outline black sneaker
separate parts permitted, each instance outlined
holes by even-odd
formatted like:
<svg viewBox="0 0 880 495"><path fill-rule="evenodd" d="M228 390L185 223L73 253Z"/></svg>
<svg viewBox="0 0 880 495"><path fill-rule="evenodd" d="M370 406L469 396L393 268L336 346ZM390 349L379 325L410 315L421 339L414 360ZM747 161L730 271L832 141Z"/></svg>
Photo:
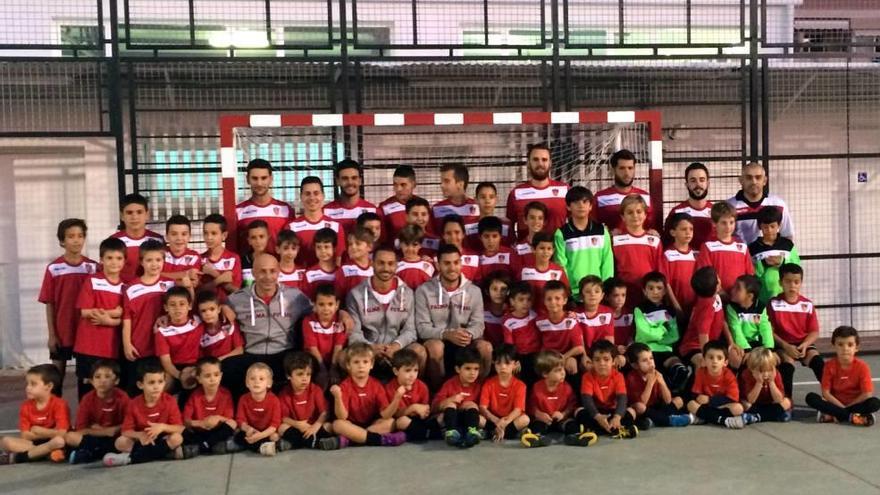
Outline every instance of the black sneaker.
<svg viewBox="0 0 880 495"><path fill-rule="evenodd" d="M182 459L188 459L196 457L201 454L200 445L183 445L182 452Z"/></svg>
<svg viewBox="0 0 880 495"><path fill-rule="evenodd" d="M70 464L84 464L93 462L96 460L90 451L86 449L76 449L71 452L68 460Z"/></svg>
<svg viewBox="0 0 880 495"><path fill-rule="evenodd" d="M654 425L653 421L649 417L645 416L641 416L636 420L636 424L640 430L647 430L651 429Z"/></svg>
<svg viewBox="0 0 880 495"><path fill-rule="evenodd" d="M293 446L292 445L289 441L284 439L281 439L276 442L277 451L281 452L285 452L283 451L291 450Z"/></svg>
<svg viewBox="0 0 880 495"><path fill-rule="evenodd" d="M597 434L591 431L585 429L581 424L579 432L565 435L564 440L565 445L587 447L596 443L598 439Z"/></svg>
<svg viewBox="0 0 880 495"><path fill-rule="evenodd" d="M220 441L211 446L210 452L214 455L224 455L228 453L227 445L227 441Z"/></svg>

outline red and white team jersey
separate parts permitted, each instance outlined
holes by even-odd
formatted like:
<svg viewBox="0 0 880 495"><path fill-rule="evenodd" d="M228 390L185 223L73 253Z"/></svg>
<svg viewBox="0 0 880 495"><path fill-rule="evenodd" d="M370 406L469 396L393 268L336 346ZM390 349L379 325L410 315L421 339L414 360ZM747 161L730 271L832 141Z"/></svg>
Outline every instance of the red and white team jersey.
<svg viewBox="0 0 880 495"><path fill-rule="evenodd" d="M475 224L468 224L465 231L466 237L465 244L476 250L482 251L483 249L478 230L479 218ZM512 246L515 239L513 237L513 228L510 219L498 217L502 221L501 240L501 245L508 248Z"/></svg>
<svg viewBox="0 0 880 495"><path fill-rule="evenodd" d="M129 283L141 274L139 252L140 246L145 242L151 240L157 241L164 245L165 243L163 236L150 230L146 230L143 236L136 238L130 236L124 231L119 231L113 234L111 237L117 238L123 241L126 247L126 254L125 263L120 274L123 283Z"/></svg>
<svg viewBox="0 0 880 495"><path fill-rule="evenodd" d="M717 273L723 290L729 293L735 284L736 277L746 274L754 274L754 268L746 243L737 241L724 242L719 240L713 240L703 244L697 257L696 270L705 266L712 266Z"/></svg>
<svg viewBox="0 0 880 495"><path fill-rule="evenodd" d="M571 412L576 406L574 392L570 384L562 380L551 392L548 388L546 380L538 380L532 387L527 404L527 414L532 415L539 411L551 415L556 412Z"/></svg>
<svg viewBox="0 0 880 495"><path fill-rule="evenodd" d="M689 248L686 253L674 248L668 248L658 257L658 271L666 276L669 287L674 294L676 299L685 313L689 313L696 300L696 295L691 286L691 279L695 270L696 264L696 252Z"/></svg>
<svg viewBox="0 0 880 495"><path fill-rule="evenodd" d="M504 341L503 328L502 323L504 318L504 314L496 314L486 308L484 311L484 328L483 339L491 343L493 347L496 347ZM484 301L484 308L487 305Z"/></svg>
<svg viewBox="0 0 880 495"><path fill-rule="evenodd" d="M178 256L173 254L169 247L165 252L165 260L163 268L163 273L174 273L186 271L190 269L200 270L203 264L201 255L192 249L187 249Z"/></svg>
<svg viewBox="0 0 880 495"><path fill-rule="evenodd" d="M819 331L819 323L816 310L813 302L800 295L794 303L789 303L781 295L770 300L767 309L769 318L775 334L779 335L785 342L794 345L798 345L811 333Z"/></svg>
<svg viewBox="0 0 880 495"><path fill-rule="evenodd" d="M96 425L103 427L119 426L123 422L127 407L130 400L127 394L119 388L113 387L105 398L100 398L95 390L88 392L78 403L75 430L83 430Z"/></svg>
<svg viewBox="0 0 880 495"><path fill-rule="evenodd" d="M614 328L615 344L620 345L627 346L633 342L634 336L634 318L632 312L625 312L614 319Z"/></svg>
<svg viewBox="0 0 880 495"><path fill-rule="evenodd" d="M319 285L326 284L336 285L335 282L341 275L341 270L338 268L330 272L324 271L319 265L315 265L305 271L303 283L301 289L310 300L314 301L317 288ZM339 296L339 288L337 285L337 296Z"/></svg>
<svg viewBox="0 0 880 495"><path fill-rule="evenodd" d="M499 271L503 272L511 279L515 278L519 271L518 258L509 247L501 246L499 251L493 255L480 254L479 259L479 269L478 282L484 279L494 272Z"/></svg>
<svg viewBox="0 0 880 495"><path fill-rule="evenodd" d="M123 294L123 320L131 320L131 342L142 358L156 355L154 350L153 327L156 320L163 312L162 302L163 294L169 289L175 285L175 281L161 276L155 283L148 285L137 279L125 288Z"/></svg>
<svg viewBox="0 0 880 495"><path fill-rule="evenodd" d="M622 228L623 224L620 209L620 204L626 196L633 194L641 195L648 206L647 208L644 228L649 230L652 226L652 215L651 198L648 192L642 189L635 187L631 187L629 191L624 193L612 186L596 193L592 202L591 217L595 220L603 224L608 228L609 232L619 227Z"/></svg>
<svg viewBox="0 0 880 495"><path fill-rule="evenodd" d="M75 336L80 317L77 301L82 287L89 277L97 272L97 263L83 256L78 264L72 265L66 262L62 255L47 266L38 299L41 303L53 305L55 330L60 346L65 347L70 347L74 345Z"/></svg>
<svg viewBox="0 0 880 495"><path fill-rule="evenodd" d="M172 425L183 425L182 418L176 399L167 393L163 391L156 403L152 406L146 406L144 395L142 394L130 400L126 410L126 414L121 427L122 432L128 431L143 432L149 425L149 423L160 423Z"/></svg>
<svg viewBox="0 0 880 495"><path fill-rule="evenodd" d="M425 235L422 240L421 247L419 254L421 256L425 256L433 258L437 255L441 243L441 239L433 236Z"/></svg>
<svg viewBox="0 0 880 495"><path fill-rule="evenodd" d="M306 389L298 393L294 391L292 387L288 386L278 395L282 408L282 417L289 418L298 421L305 421L313 424L323 413L327 411L327 404L322 388L313 383L309 383Z"/></svg>
<svg viewBox="0 0 880 495"><path fill-rule="evenodd" d="M414 290L420 285L433 277L435 272L435 269L432 263L423 260L415 261L407 261L403 260L398 262L396 274L407 286Z"/></svg>
<svg viewBox="0 0 880 495"><path fill-rule="evenodd" d="M335 249L336 256L339 257L346 249L345 231L341 224L325 215L319 220L315 222L311 222L303 216L298 217L289 223L288 228L296 234L300 241L300 247L295 262L299 266L310 266L314 264L318 261L315 255L314 246L314 236L317 231L324 228L329 228L333 230L337 233L337 241Z"/></svg>
<svg viewBox="0 0 880 495"><path fill-rule="evenodd" d="M583 339L585 347L588 349L597 341L603 339L610 340L614 338L614 322L613 311L609 308L600 304L594 313L588 314L583 310L576 313L583 330Z"/></svg>
<svg viewBox="0 0 880 495"><path fill-rule="evenodd" d="M465 248L461 250L461 275L471 281L477 280L480 274L480 266L479 261L480 255L477 254ZM435 258L435 264L439 261Z"/></svg>
<svg viewBox="0 0 880 495"><path fill-rule="evenodd" d="M245 423L259 431L263 431L270 427L278 428L281 422L281 404L277 396L270 391L266 393L265 397L261 401L255 400L251 393L246 393L239 398L235 418L239 425Z"/></svg>
<svg viewBox="0 0 880 495"><path fill-rule="evenodd" d="M524 317L519 317L509 314L502 320L502 328L505 343L515 345L518 354L523 355L527 355L535 353L541 350L541 335L536 325L537 315L535 311L531 311Z"/></svg>
<svg viewBox="0 0 880 495"><path fill-rule="evenodd" d="M477 403L479 399L481 388L481 382L478 380L470 384L463 384L458 376L453 376L446 381L435 395L432 402L432 410L435 412L442 412L439 407L443 401L458 394L462 394L463 398L461 403L472 402Z"/></svg>
<svg viewBox="0 0 880 495"><path fill-rule="evenodd" d="M361 214L369 212L372 213L377 213L377 206L363 199L359 199L354 205L348 206L337 200L329 203L325 205L323 211L326 216L340 223L343 229L347 232L352 230L356 224L356 220Z"/></svg>
<svg viewBox="0 0 880 495"><path fill-rule="evenodd" d="M457 205L446 199L437 202L432 208L432 212L434 220L434 232L442 235L442 221L444 217L454 214L459 215L462 219L465 225L465 235L469 229L475 229L479 221L479 208L475 200L471 198L467 198L463 204Z"/></svg>
<svg viewBox="0 0 880 495"><path fill-rule="evenodd" d="M249 253L251 250L247 242L247 228L250 223L256 220L263 220L268 224L269 240L266 251L275 254L275 241L279 232L283 230L293 216L295 210L287 203L273 198L267 205L258 205L250 199L236 205L237 230L237 246L239 254Z"/></svg>
<svg viewBox="0 0 880 495"><path fill-rule="evenodd" d="M170 323L163 326L157 325L155 330L154 341L156 356L168 355L174 364L194 364L200 356L201 346L201 341L204 331L204 327L199 317L193 317L184 323L176 325Z"/></svg>
<svg viewBox="0 0 880 495"><path fill-rule="evenodd" d="M521 242L516 244L512 248L516 254L520 257L521 264L524 265L528 262L525 260L529 257L533 259L534 250L529 242Z"/></svg>
<svg viewBox="0 0 880 495"><path fill-rule="evenodd" d="M564 225L568 215L565 198L569 188L567 184L554 180L550 180L548 185L540 188L534 186L527 182L521 183L511 190L508 196L506 213L508 218L516 224L516 239L523 239L527 233L527 226L525 222L525 209L528 204L534 201L542 202L547 208L547 214L544 222L543 231L552 235L558 229Z"/></svg>
<svg viewBox="0 0 880 495"><path fill-rule="evenodd" d="M373 276L373 268L370 263L365 267L360 266L356 262L352 261L350 263L344 264L340 267L341 279L337 280L336 284L338 289L336 293L340 295L340 299L344 301L345 296L355 287L363 281Z"/></svg>
<svg viewBox="0 0 880 495"><path fill-rule="evenodd" d="M783 218L779 230L779 235L790 239L794 238L794 228L789 209L784 200L774 195L767 195L758 202L754 203L748 201L740 190L735 196L727 200L729 204L735 208L737 213L736 226L736 236L747 245L755 241L761 235L757 223L758 212L765 206L773 206L780 210Z"/></svg>
<svg viewBox="0 0 880 495"><path fill-rule="evenodd" d="M305 317L302 324L303 345L304 349L316 348L321 356L324 365L328 366L332 364L332 358L334 347L337 346L344 347L347 341L347 335L343 326L335 319L325 326L318 319L313 312Z"/></svg>
<svg viewBox="0 0 880 495"><path fill-rule="evenodd" d="M340 383L341 393L341 400L348 412L348 420L355 424L364 427L368 426L379 418L380 412L388 407L389 401L383 385L375 378L369 377L363 387L358 386L350 376Z"/></svg>
<svg viewBox="0 0 880 495"><path fill-rule="evenodd" d="M707 201L704 209L694 209L687 200L672 208L668 216L664 225L668 225L669 220L676 214L685 213L691 216L693 227L693 237L690 243L691 250L699 250L703 243L714 239L714 225L711 218L711 209L712 203Z"/></svg>
<svg viewBox="0 0 880 495"><path fill-rule="evenodd" d="M552 321L549 316L544 316L536 319L535 324L540 333L542 350L553 350L564 354L575 347L584 345L583 338L583 330L581 325L575 316L566 316L556 322Z"/></svg>
<svg viewBox="0 0 880 495"><path fill-rule="evenodd" d="M238 287L242 286L243 279L241 259L239 255L225 248L218 258L212 258L208 251L202 253L202 266L210 265L221 274L228 272L232 272L232 284ZM217 286L215 289L221 302L225 301L228 295L226 291L223 287ZM203 275L201 283L204 284L213 280L210 276Z"/></svg>
<svg viewBox="0 0 880 495"><path fill-rule="evenodd" d="M721 336L725 323L722 300L717 294L711 297L700 297L696 298L688 324L680 342L679 351L682 356L695 351L701 352L702 348L699 339L700 335L706 335L707 341L718 340Z"/></svg>
<svg viewBox="0 0 880 495"><path fill-rule="evenodd" d="M626 307L633 308L642 300L642 277L649 272L657 270L662 247L659 237L645 233L638 236L624 232L612 237L613 251L615 262L615 274L627 284L627 290Z"/></svg>
<svg viewBox="0 0 880 495"><path fill-rule="evenodd" d="M398 411L401 414L405 409L414 404L427 405L430 403L430 394L426 384L417 378L411 388L404 393L399 402ZM396 377L385 385L386 393L390 402L396 394L400 385Z"/></svg>
<svg viewBox="0 0 880 495"><path fill-rule="evenodd" d="M121 342L120 328L116 326L112 327L96 325L86 318L79 319L74 345L74 352L80 354L111 359L118 359ZM97 274L88 278L81 288L76 305L77 309L97 309L112 310L123 305L123 283L120 281L115 284L111 282L102 274Z"/></svg>
<svg viewBox="0 0 880 495"><path fill-rule="evenodd" d="M565 271L562 267L555 263L551 262L546 270L541 270L536 267L533 258L528 264L521 267L517 279L528 283L532 290L532 304L536 311L544 311L543 289L547 282L553 280L561 281L567 288L570 284Z"/></svg>
<svg viewBox="0 0 880 495"><path fill-rule="evenodd" d="M229 419L234 418L234 407L231 393L225 388L220 386L212 400L208 400L203 388L199 387L194 390L187 400L182 415L184 421L199 421L211 416L220 416Z"/></svg>
<svg viewBox="0 0 880 495"><path fill-rule="evenodd" d="M209 356L219 358L228 354L239 347L243 347L244 343L242 335L236 321L221 321L218 328L208 327L208 325L203 323L204 329L200 341L200 356L203 357Z"/></svg>
<svg viewBox="0 0 880 495"><path fill-rule="evenodd" d="M284 270L279 267L279 273L278 282L288 287L300 289L301 291L305 280L305 269L301 268L297 268L289 272Z"/></svg>
<svg viewBox="0 0 880 495"><path fill-rule="evenodd" d="M398 201L395 196L391 196L378 205L377 212L382 220L382 232L386 242L394 240L396 235L407 223L407 216L405 207L405 203ZM429 217L428 228L430 229L433 223L433 219Z"/></svg>

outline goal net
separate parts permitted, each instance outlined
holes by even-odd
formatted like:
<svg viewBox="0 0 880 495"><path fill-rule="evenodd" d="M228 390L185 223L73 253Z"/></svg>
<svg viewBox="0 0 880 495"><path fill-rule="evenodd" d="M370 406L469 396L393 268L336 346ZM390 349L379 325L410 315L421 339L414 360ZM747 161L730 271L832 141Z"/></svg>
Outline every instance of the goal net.
<svg viewBox="0 0 880 495"><path fill-rule="evenodd" d="M583 185L595 192L612 184L609 157L616 151L627 148L637 156L636 186L650 191L655 211L661 212L662 159L660 155L659 116L656 112L567 112L547 113L276 115L225 116L221 118L221 159L223 166L223 210L234 226L234 204L250 196L243 169L250 160L260 158L270 161L275 169L273 195L299 209L299 183L306 176L315 175L323 180L327 202L333 199L333 164L347 156L361 163L364 173L364 198L377 204L392 194L391 184L394 168L403 164L414 166L417 178L416 193L432 203L441 200L439 167L446 163L462 163L468 166L470 178L468 194L473 196L477 184L486 181L495 183L498 193L497 216L504 216L507 194L515 185L528 179L526 168L526 153L530 145L544 141L552 149L551 178L575 185Z"/></svg>

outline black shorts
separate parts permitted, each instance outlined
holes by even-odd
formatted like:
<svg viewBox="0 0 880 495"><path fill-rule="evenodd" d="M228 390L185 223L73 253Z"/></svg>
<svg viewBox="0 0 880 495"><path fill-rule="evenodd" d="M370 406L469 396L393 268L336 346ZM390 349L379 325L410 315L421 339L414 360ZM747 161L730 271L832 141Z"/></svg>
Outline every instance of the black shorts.
<svg viewBox="0 0 880 495"><path fill-rule="evenodd" d="M519 430L516 429L513 422L510 422L505 429L504 438L508 440L511 439L518 439L519 435ZM490 439L494 438L496 426L493 422L487 420L485 426L486 438Z"/></svg>
<svg viewBox="0 0 880 495"><path fill-rule="evenodd" d="M73 359L73 347L59 347L54 351L50 351L50 360L55 361L67 361Z"/></svg>
<svg viewBox="0 0 880 495"><path fill-rule="evenodd" d="M719 396L714 396L710 397L708 403L707 403L710 407L719 408L725 405L736 402L725 396L717 395Z"/></svg>
<svg viewBox="0 0 880 495"><path fill-rule="evenodd" d="M664 363L669 359L674 357L678 357L676 353L669 351L667 352L653 352L653 355L656 367L659 369L665 369Z"/></svg>

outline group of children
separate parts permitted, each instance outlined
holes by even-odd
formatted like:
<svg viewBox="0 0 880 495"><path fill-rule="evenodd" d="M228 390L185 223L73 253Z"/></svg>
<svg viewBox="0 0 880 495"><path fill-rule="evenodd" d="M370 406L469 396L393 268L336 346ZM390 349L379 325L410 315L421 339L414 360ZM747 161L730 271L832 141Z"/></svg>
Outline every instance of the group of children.
<svg viewBox="0 0 880 495"><path fill-rule="evenodd" d="M323 183L314 176L301 181L302 214L280 230L259 219L246 223L242 256L225 248L227 220L216 213L203 219L205 253L190 249L190 221L179 214L167 219L165 238L146 229L147 200L136 194L127 196L120 211L124 229L100 244L100 264L82 255L87 225L72 218L60 223L57 236L66 253L48 266L39 300L46 303L51 363L27 371L27 397L20 414L21 438L3 437L1 447L8 463L43 458L114 465L248 449L267 455L293 448L337 449L351 444L390 445L441 437L452 446L471 447L485 438L518 438L527 448L550 444L549 432L559 432L567 445L591 446L600 434L629 439L650 426L682 426L703 422L738 428L759 421L789 421L795 361L810 367L822 384L822 395L808 394L807 403L819 411L819 420L870 426L879 407L867 365L856 357L859 335L852 327L838 327L831 338L837 355L826 364L814 345L820 333L814 304L800 293L803 274L792 241L779 236L780 212L771 206L760 211L757 220L763 236L748 246L734 238L736 211L725 202L712 205L713 238L692 250L693 220L688 214L674 214L664 229L670 240L665 247L658 233L644 228L648 206L639 194L627 195L620 204L621 224L610 229L591 218L592 193L582 186L567 188L568 221L550 234L543 229L548 207L538 200L524 206L525 231L513 236L510 223L494 216L496 189L490 182L477 185L478 202L466 197L467 168L443 166L441 187L447 199L435 206L414 195L415 175L409 166L395 170L395 194L399 227L389 233L387 217L367 211L347 229L323 213ZM435 256L441 244L454 245L461 254L461 276L483 287L485 329L481 338L493 347L491 371L474 342L456 352L454 372L439 382L420 380L420 357L409 347L379 357L371 344L350 343L337 315L348 291L372 275L372 252L381 242L400 251L397 277L413 289L435 276ZM300 289L315 305L301 328L303 350L285 355L283 378L258 361L246 371L246 393L237 398L221 385L223 360L243 353L244 343L233 312L223 304L227 295L253 282L252 261L264 252L279 259L279 283ZM80 404L74 429L60 394L66 362L75 356ZM374 363L389 359L393 376L384 384L374 377Z"/></svg>

